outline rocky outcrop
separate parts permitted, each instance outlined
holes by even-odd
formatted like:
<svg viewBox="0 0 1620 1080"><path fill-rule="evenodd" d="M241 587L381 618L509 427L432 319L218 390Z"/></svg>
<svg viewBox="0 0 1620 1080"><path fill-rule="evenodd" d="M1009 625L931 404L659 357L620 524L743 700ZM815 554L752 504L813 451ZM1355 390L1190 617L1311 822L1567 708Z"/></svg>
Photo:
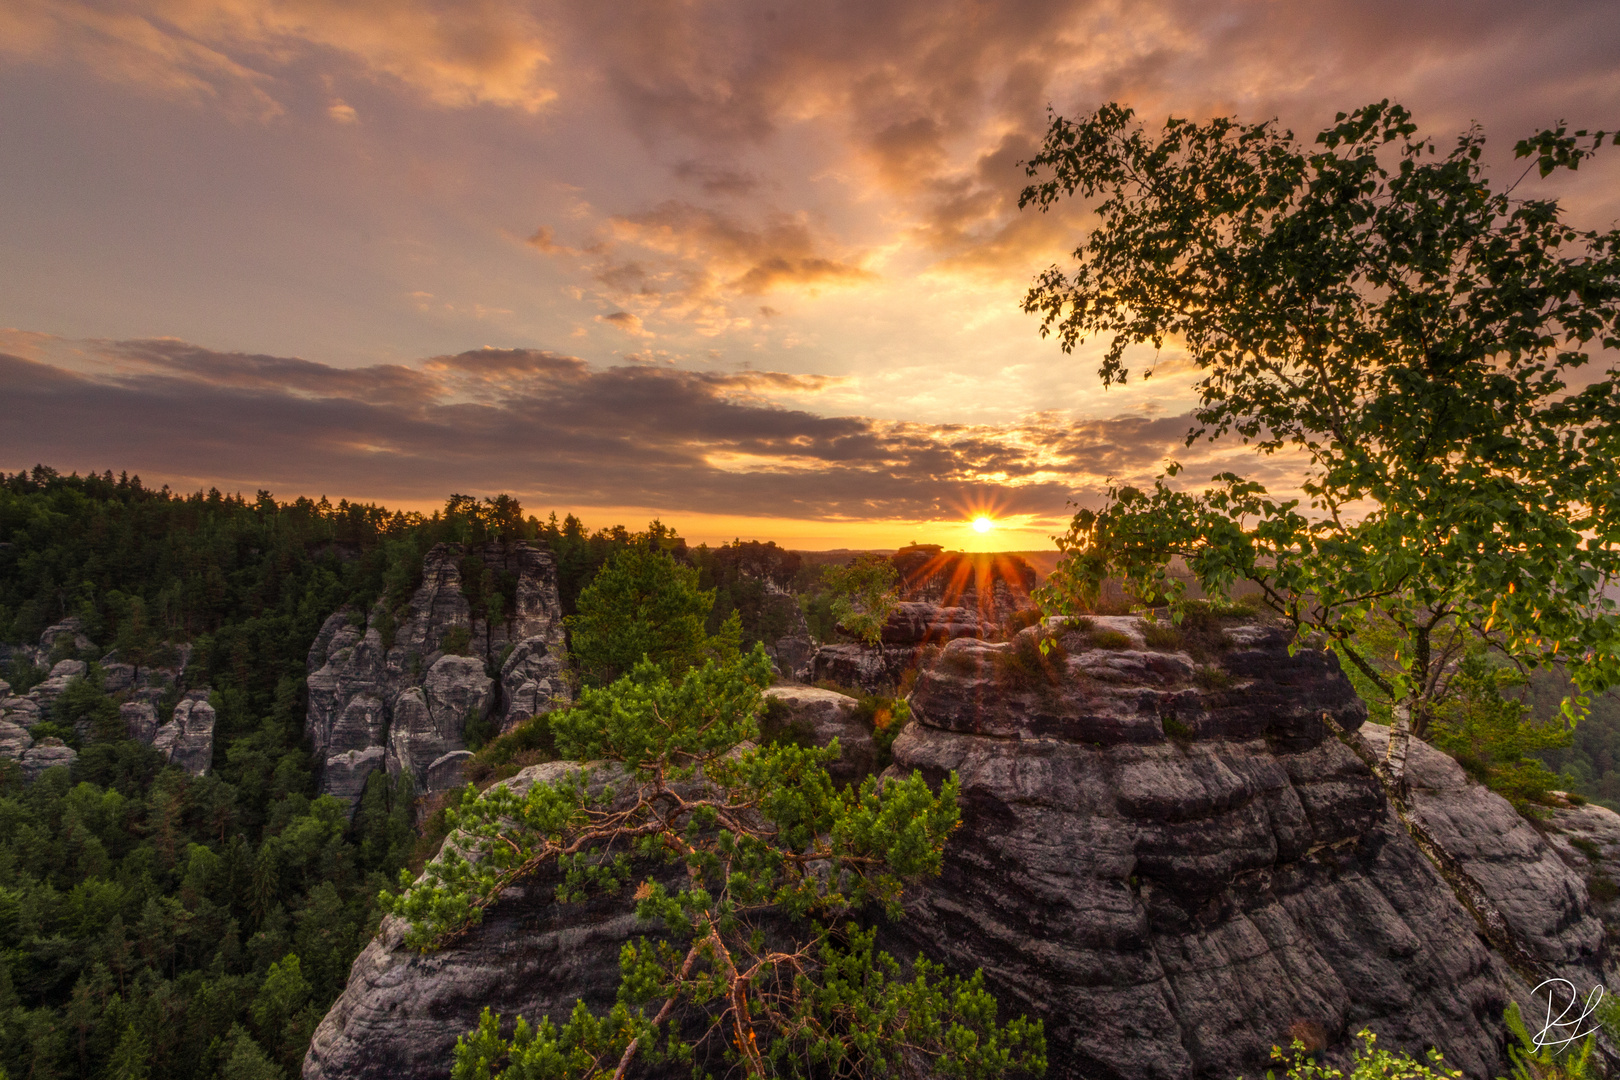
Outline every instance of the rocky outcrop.
<svg viewBox="0 0 1620 1080"><path fill-rule="evenodd" d="M354 805L371 770L410 775L420 795L460 784L460 768L434 764L467 748L466 729L470 721L502 732L569 699L560 602L551 554L526 543L436 546L424 557L422 581L403 610L393 611L381 600L368 614L340 611L325 622L309 653L307 730L323 767L322 790ZM479 599L479 615L469 597Z"/></svg>
<svg viewBox="0 0 1620 1080"><path fill-rule="evenodd" d="M931 602L908 601L897 605L882 628L882 640L885 646L912 647L930 643L943 643L963 637L990 637L995 628L985 623L973 608L958 606L941 606Z"/></svg>
<svg viewBox="0 0 1620 1080"><path fill-rule="evenodd" d="M19 760L24 779L30 782L37 779L48 769L58 766L71 766L78 754L57 737L45 737L21 752Z"/></svg>
<svg viewBox="0 0 1620 1080"><path fill-rule="evenodd" d="M29 695L39 706L41 711L47 711L52 703L65 691L72 680L84 676L88 669L87 663L79 660L67 659L58 662L52 667L48 678L33 688Z"/></svg>
<svg viewBox="0 0 1620 1080"><path fill-rule="evenodd" d="M809 686L779 685L765 689L766 711L762 726L769 726L773 735L797 739L824 748L837 739L841 751L839 759L828 767L829 774L837 784L858 783L876 770L878 754L871 727L857 716L859 701L842 694Z"/></svg>
<svg viewBox="0 0 1620 1080"><path fill-rule="evenodd" d="M119 709L127 737L150 745L159 728L155 706L150 701L129 701L120 705Z"/></svg>
<svg viewBox="0 0 1620 1080"><path fill-rule="evenodd" d="M448 1077L456 1039L470 1030L486 1003L506 1015L565 1017L579 999L602 1011L612 1006L620 980L619 957L623 944L647 932L618 898L599 898L560 907L554 899L558 878L549 870L509 891L486 913L482 923L447 950L422 955L403 946L404 923L394 916L385 919L378 935L355 960L347 987L315 1031L303 1069L304 1080L425 1080ZM536 783L554 782L578 765L551 763L527 768L506 783L520 794Z"/></svg>
<svg viewBox="0 0 1620 1080"><path fill-rule="evenodd" d="M1037 581L1036 571L1021 557L1008 554L970 553L947 551L936 545L913 545L896 551L893 561L901 580L902 596L907 600L928 602L944 607L964 607L976 612L983 621L992 625L1001 625L1014 613L1034 606L1031 596Z"/></svg>
<svg viewBox="0 0 1620 1080"><path fill-rule="evenodd" d="M1263 1073L1271 1048L1302 1026L1325 1034L1331 1060L1364 1025L1379 1033L1380 1045L1418 1052L1432 1044L1473 1078L1502 1073L1503 1009L1511 999L1530 1007L1528 979L1558 972L1585 988L1616 975L1579 866L1441 756L1414 742L1411 810L1505 915L1534 958L1523 971L1494 950L1456 889L1419 848L1359 754L1326 721L1357 740L1366 713L1330 656L1304 648L1290 657L1284 631L1239 625L1167 648L1150 648L1142 622L1123 617L1029 629L1007 643L958 638L922 670L910 700L914 719L893 746L895 770L961 778L963 822L948 844L943 875L907 890L907 918L881 929L888 949L907 958L920 952L962 973L981 968L1005 1010L1042 1017L1049 1037L1049 1078L1220 1078ZM599 1009L610 1003L615 949L636 930L622 905L557 907L548 877L494 906L483 923L445 951L420 957L402 950L393 924L366 950L312 1046L305 1077L445 1076L456 1035L472 1027L482 1006L561 1020L577 996ZM1620 853L1620 821L1594 807L1566 810L1570 852ZM845 703L795 687L774 687L770 693L802 716L825 714L825 731L848 721ZM1049 631L1059 646L1043 653L1037 640Z"/></svg>
<svg viewBox="0 0 1620 1080"><path fill-rule="evenodd" d="M194 776L203 776L212 765L216 713L208 700L208 691L204 689L190 692L176 705L170 721L157 729L150 745L163 753L169 762L179 766Z"/></svg>
<svg viewBox="0 0 1620 1080"><path fill-rule="evenodd" d="M1308 649L1288 657L1285 632L1236 626L1218 656L1148 649L1135 620L1109 619L1060 635L1065 650L1042 657L1032 628L1007 644L955 641L920 678L911 702L915 721L894 745L895 768L960 775L965 819L948 850L945 874L915 891L891 938L962 970L980 966L1004 1003L1044 1018L1053 1048L1051 1077L1226 1077L1259 1071L1296 1021L1317 1027L1338 1047L1363 1025L1378 1031L1382 1044L1417 1050L1433 1044L1473 1077L1501 1071L1502 1011L1509 1000L1529 1001L1526 976L1485 945L1474 915L1409 835L1359 755L1328 732L1323 717L1355 734L1365 714L1329 656ZM1502 909L1511 911L1548 966L1586 986L1602 981L1611 969L1584 891L1503 801L1478 786L1467 787L1425 757L1446 798L1417 803Z"/></svg>
<svg viewBox="0 0 1620 1080"><path fill-rule="evenodd" d="M0 719L0 756L16 761L20 759L23 753L33 745L33 740L28 730L20 725Z"/></svg>
<svg viewBox="0 0 1620 1080"><path fill-rule="evenodd" d="M811 682L830 682L842 687L857 689L869 694L891 695L895 693L906 670L915 664L911 650L882 650L855 643L840 643L821 646L813 657L810 675Z"/></svg>

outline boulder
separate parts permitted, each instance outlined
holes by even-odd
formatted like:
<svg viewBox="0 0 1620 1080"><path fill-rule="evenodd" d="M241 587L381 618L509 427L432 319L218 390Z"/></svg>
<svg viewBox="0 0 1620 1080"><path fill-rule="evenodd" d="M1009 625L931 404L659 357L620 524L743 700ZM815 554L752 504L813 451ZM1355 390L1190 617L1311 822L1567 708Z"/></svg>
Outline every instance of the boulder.
<svg viewBox="0 0 1620 1080"><path fill-rule="evenodd" d="M871 728L856 715L860 703L855 699L836 692L809 686L777 685L763 691L767 702L766 722L773 731L798 736L819 747L825 747L837 738L842 756L827 769L836 783L857 783L876 771L878 753Z"/></svg>
<svg viewBox="0 0 1620 1080"><path fill-rule="evenodd" d="M386 752L383 746L370 746L360 750L350 750L325 758L323 774L326 778L325 792L345 803L352 809L362 796L367 780L372 772L384 767Z"/></svg>
<svg viewBox="0 0 1620 1080"><path fill-rule="evenodd" d="M52 667L48 678L33 689L29 695L39 706L41 710L48 713L50 705L64 692L71 681L86 674L89 666L82 660L65 659L57 663Z"/></svg>
<svg viewBox="0 0 1620 1080"><path fill-rule="evenodd" d="M127 737L151 745L158 731L157 713L154 704L149 701L129 701L120 705L119 710L124 724Z"/></svg>
<svg viewBox="0 0 1620 1080"><path fill-rule="evenodd" d="M869 694L894 694L905 671L915 662L911 650L882 650L857 644L848 643L822 646L816 653L811 664L811 682L829 681L845 687L857 688Z"/></svg>
<svg viewBox="0 0 1620 1080"><path fill-rule="evenodd" d="M171 720L158 729L152 741L152 746L165 754L168 761L181 767L194 776L204 775L212 765L215 711L207 700L208 690L191 691L176 707Z"/></svg>
<svg viewBox="0 0 1620 1080"><path fill-rule="evenodd" d="M1407 794L1411 815L1488 895L1528 950L1555 974L1576 979L1606 956L1605 929L1590 900L1584 876L1563 858L1544 832L1528 823L1506 800L1469 778L1453 758L1414 737L1409 740L1406 771ZM1368 723L1360 733L1380 758L1387 752L1390 728ZM1607 824L1620 821L1613 813L1596 807L1597 813L1580 816Z"/></svg>
<svg viewBox="0 0 1620 1080"><path fill-rule="evenodd" d="M48 769L57 766L71 766L77 756L76 752L56 737L48 737L38 741L22 752L19 759L24 778L28 782L34 781Z"/></svg>
<svg viewBox="0 0 1620 1080"><path fill-rule="evenodd" d="M454 790L465 785L465 768L474 756L469 750L454 750L442 755L430 764L426 773L426 790L435 792Z"/></svg>
<svg viewBox="0 0 1620 1080"><path fill-rule="evenodd" d="M39 702L29 697L10 696L0 701L0 720L16 724L30 729L42 719Z"/></svg>
<svg viewBox="0 0 1620 1080"><path fill-rule="evenodd" d="M414 778L419 795L443 789L434 787L429 773L434 762L454 750L465 750L465 722L471 717L482 718L487 712L495 684L485 673L482 662L472 657L441 656L428 671L421 686L407 689L395 700L387 747L387 768L391 775L407 772Z"/></svg>
<svg viewBox="0 0 1620 1080"><path fill-rule="evenodd" d="M882 640L885 646L911 647L929 643L942 643L962 637L988 637L995 626L983 623L975 609L958 606L945 607L931 602L911 601L899 603L882 627Z"/></svg>
<svg viewBox="0 0 1620 1080"><path fill-rule="evenodd" d="M815 641L807 634L801 635L796 634L782 637L767 647L767 653L771 658L778 674L783 678L796 681L810 680L813 675L813 663L817 648Z"/></svg>
<svg viewBox="0 0 1620 1080"><path fill-rule="evenodd" d="M0 719L0 756L19 761L23 753L33 745L33 740L28 730L20 725Z"/></svg>
<svg viewBox="0 0 1620 1080"><path fill-rule="evenodd" d="M47 653L51 651L65 639L71 642L74 649L81 652L92 648L92 643L85 633L82 620L75 616L71 616L46 628L40 635L40 648Z"/></svg>
<svg viewBox="0 0 1620 1080"><path fill-rule="evenodd" d="M405 923L397 917L385 917L379 932L354 962L347 986L316 1029L303 1068L303 1080L441 1080L450 1076L455 1040L474 1027L485 1004L508 1017L565 1019L578 1000L603 1013L614 1003L620 979L619 957L624 944L647 934L647 925L636 920L621 896L594 896L582 903L558 906L555 897L560 877L548 867L533 878L509 890L478 924L445 950L423 954L403 946ZM529 767L505 783L522 793L534 784L553 782L579 766L575 763L557 762ZM690 1076L690 1070L652 1073L659 1077Z"/></svg>

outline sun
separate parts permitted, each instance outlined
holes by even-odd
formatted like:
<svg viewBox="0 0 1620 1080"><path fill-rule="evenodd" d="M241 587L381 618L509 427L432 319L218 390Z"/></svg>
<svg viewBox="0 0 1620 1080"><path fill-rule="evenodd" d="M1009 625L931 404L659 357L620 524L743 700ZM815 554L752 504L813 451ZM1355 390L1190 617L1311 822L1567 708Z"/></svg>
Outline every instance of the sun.
<svg viewBox="0 0 1620 1080"><path fill-rule="evenodd" d="M972 528L977 532L983 534L991 530L996 523L988 516L981 515L974 518L971 524Z"/></svg>

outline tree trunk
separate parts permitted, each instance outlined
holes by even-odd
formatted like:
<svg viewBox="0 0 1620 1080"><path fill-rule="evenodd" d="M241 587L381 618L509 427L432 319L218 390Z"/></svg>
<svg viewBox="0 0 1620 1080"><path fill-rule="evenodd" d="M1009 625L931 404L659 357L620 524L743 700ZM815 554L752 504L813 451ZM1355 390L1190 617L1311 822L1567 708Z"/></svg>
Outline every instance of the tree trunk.
<svg viewBox="0 0 1620 1080"><path fill-rule="evenodd" d="M1390 739L1386 755L1386 765L1392 783L1403 795L1406 789L1405 772L1409 740L1411 733L1412 704L1410 700L1395 703L1393 710L1393 720Z"/></svg>

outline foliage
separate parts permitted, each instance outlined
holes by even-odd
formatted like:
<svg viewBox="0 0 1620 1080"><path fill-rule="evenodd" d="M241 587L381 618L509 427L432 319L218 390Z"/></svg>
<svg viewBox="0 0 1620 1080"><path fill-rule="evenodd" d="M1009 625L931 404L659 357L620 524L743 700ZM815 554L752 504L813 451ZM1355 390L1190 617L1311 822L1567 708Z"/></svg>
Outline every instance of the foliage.
<svg viewBox="0 0 1620 1080"><path fill-rule="evenodd" d="M702 545L690 553L693 565L699 570L699 588L714 590L715 601L706 624L709 633L719 633L734 612L739 620L742 646L748 647L757 642L771 643L793 632L799 620L798 599L789 591L800 575L803 561L799 553L783 550L773 542L737 541L711 549Z"/></svg>
<svg viewBox="0 0 1620 1080"><path fill-rule="evenodd" d="M1537 807L1551 804L1550 792L1565 784L1535 753L1572 744L1572 732L1559 721L1537 722L1527 715L1526 704L1504 693L1524 684L1524 677L1511 668L1493 666L1482 648L1476 647L1464 657L1454 678L1451 693L1437 706L1430 735L1431 743L1457 760L1470 775L1510 801L1520 812L1533 816L1546 813Z"/></svg>
<svg viewBox="0 0 1620 1080"><path fill-rule="evenodd" d="M1179 340L1198 369L1200 405L1187 442L1237 435L1266 455L1285 451L1304 462L1307 509L1231 472L1216 476L1207 492L1177 490L1175 462L1149 491L1117 486L1102 511L1081 510L1061 544L1068 555L1042 596L1053 610L1077 609L1114 572L1139 596L1181 600L1186 585L1167 570L1178 555L1212 596L1245 579L1301 634L1321 632L1423 732L1440 697L1444 662L1430 639L1465 626L1530 664L1562 658L1584 692L1620 681L1620 615L1605 591L1620 571L1620 501L1613 498L1613 463L1620 448L1620 376L1583 370L1596 350L1620 348L1620 231L1581 231L1564 222L1555 200L1515 198L1482 174L1483 133L1470 129L1446 153L1419 137L1407 111L1386 101L1340 117L1307 149L1270 123L1168 121L1157 137L1132 124L1131 111L1111 104L1077 123L1055 117L1020 203L1045 208L1072 194L1095 201L1099 223L1078 247L1072 276L1055 266L1036 279L1024 303L1069 350L1095 334L1107 338L1100 374L1105 385L1125 381L1130 347ZM1607 137L1557 128L1517 144L1542 175L1579 166ZM1390 621L1411 644L1392 674L1365 665L1352 639L1370 612Z"/></svg>
<svg viewBox="0 0 1620 1080"><path fill-rule="evenodd" d="M899 575L891 559L881 555L861 555L846 565L826 568L823 575L824 586L832 596L831 609L839 626L871 646L881 648L883 626L900 602Z"/></svg>
<svg viewBox="0 0 1620 1080"><path fill-rule="evenodd" d="M679 564L671 554L650 543L636 543L613 553L596 577L579 593L578 614L565 618L570 632L570 649L587 685L604 686L622 677L645 658L671 675L700 663L707 656L723 656L736 650L741 631L737 619L729 620L713 638L705 631L705 620L713 604L714 593L698 589L698 571Z"/></svg>
<svg viewBox="0 0 1620 1080"><path fill-rule="evenodd" d="M63 476L41 467L28 474L0 475L0 642L33 643L46 626L75 614L95 646L87 674L70 682L34 735L55 732L81 746L77 761L23 787L13 768L0 783L0 1068L12 1075L195 1078L296 1075L314 1022L336 995L377 916L372 898L396 873L411 849L410 802L375 776L351 825L332 799L318 799L303 736L305 661L324 618L346 604L363 606L401 584L415 588L410 556L429 544L446 521L351 504L154 491L133 478ZM190 664L160 706L172 706L181 689L210 686L217 715L214 765L205 777L191 777L126 735L97 661L114 647L120 663L176 666L178 644L194 645ZM291 967L305 987L296 1008L266 1012ZM17 692L38 681L7 679Z"/></svg>
<svg viewBox="0 0 1620 1080"><path fill-rule="evenodd" d="M1283 1075L1287 1080L1461 1080L1462 1071L1445 1069L1442 1055L1435 1049L1429 1049L1424 1062L1407 1055L1376 1049L1376 1035L1370 1030L1364 1029L1356 1034L1362 1044L1356 1049L1349 1076L1337 1068L1319 1063L1310 1057L1304 1044L1296 1039L1288 1053L1275 1046L1272 1052L1273 1059L1289 1067ZM1267 1080L1276 1080L1274 1071L1267 1071Z"/></svg>
<svg viewBox="0 0 1620 1080"><path fill-rule="evenodd" d="M748 1075L846 1075L857 1067L888 1072L912 1052L938 1058L944 1075L985 1076L1045 1068L1041 1025L1019 1018L1002 1025L979 977L956 980L921 959L907 973L873 946L873 933L856 920L870 904L896 915L905 878L938 872L944 840L958 821L954 775L934 794L919 776L837 791L823 767L838 752L783 744L756 746L762 690L772 674L762 647L688 672L677 681L649 660L604 689L586 688L576 706L551 717L558 751L569 759L607 762L518 796L503 784L479 797L470 789L451 817L461 836L414 886L379 902L411 921L407 943L426 949L474 923L507 886L545 867L555 867L559 903L634 888L635 913L656 935L624 948L619 1003L603 1018L580 1003L565 1025L520 1023L509 1039L491 1015L458 1044L455 1077L604 1077L638 1056L694 1067L724 1057ZM791 935L767 928L781 916L790 920ZM702 1018L695 1043L684 1041L694 1016Z"/></svg>
<svg viewBox="0 0 1620 1080"><path fill-rule="evenodd" d="M1577 1044L1561 1046L1551 1043L1538 1047L1526 1025L1516 1002L1510 1002L1504 1013L1506 1024L1514 1039L1508 1046L1511 1080L1594 1080L1603 1074L1600 1065L1591 1059L1596 1040L1595 1030Z"/></svg>
<svg viewBox="0 0 1620 1080"><path fill-rule="evenodd" d="M579 594L614 553L633 545L646 545L669 553L679 560L687 556L687 545L673 530L655 519L644 533L632 533L620 524L590 533L578 518L569 513L560 523L554 512L545 524L535 523L536 538L553 552L557 562L561 605L565 616L576 615Z"/></svg>

